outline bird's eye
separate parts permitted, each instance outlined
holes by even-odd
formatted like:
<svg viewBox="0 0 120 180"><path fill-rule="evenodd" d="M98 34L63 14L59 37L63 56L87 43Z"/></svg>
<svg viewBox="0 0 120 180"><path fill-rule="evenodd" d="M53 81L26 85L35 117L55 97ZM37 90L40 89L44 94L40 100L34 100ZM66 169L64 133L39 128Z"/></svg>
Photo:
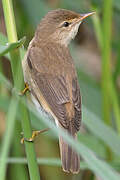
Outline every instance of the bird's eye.
<svg viewBox="0 0 120 180"><path fill-rule="evenodd" d="M63 26L66 27L68 27L70 23L68 22L64 22Z"/></svg>

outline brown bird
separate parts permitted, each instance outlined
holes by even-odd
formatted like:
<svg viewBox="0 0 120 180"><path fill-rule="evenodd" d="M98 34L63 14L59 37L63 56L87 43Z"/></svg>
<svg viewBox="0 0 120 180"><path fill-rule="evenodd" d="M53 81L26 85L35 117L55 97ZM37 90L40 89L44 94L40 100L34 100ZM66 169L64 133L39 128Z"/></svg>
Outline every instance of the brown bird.
<svg viewBox="0 0 120 180"><path fill-rule="evenodd" d="M68 45L73 38L74 38L83 19L93 14L94 13L81 14L75 13L75 12L63 9L58 9L50 12L42 19L37 29L34 37L30 43L25 57L23 61L23 65L24 77L25 81L28 85L30 91L32 95L32 99L39 110L41 108L53 117L55 121L56 125L62 128L68 132L76 141L77 137L77 132L79 131L81 122L81 99L80 90L77 78L77 75L70 52L69 53ZM63 137L59 137L60 152L61 156L63 170L67 172L78 173L80 165L80 160L79 155L64 141Z"/></svg>

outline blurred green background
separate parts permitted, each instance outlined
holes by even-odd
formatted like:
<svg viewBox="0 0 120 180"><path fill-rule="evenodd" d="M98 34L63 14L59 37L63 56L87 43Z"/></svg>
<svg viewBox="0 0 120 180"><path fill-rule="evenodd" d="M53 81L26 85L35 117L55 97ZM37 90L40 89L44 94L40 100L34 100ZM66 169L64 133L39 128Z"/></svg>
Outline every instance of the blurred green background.
<svg viewBox="0 0 120 180"><path fill-rule="evenodd" d="M96 155L98 159L104 160L109 166L111 166L115 173L120 173L120 95L119 91L120 87L120 11L120 0L83 0L24 0L13 0L13 5L18 37L20 39L24 36L26 36L26 40L23 48L26 50L30 41L34 35L35 30L41 19L49 10L60 8L70 9L71 10L82 13L96 11L96 15L86 19L81 25L78 33L74 41L70 45L70 50L74 60L77 69L83 104L83 117L81 130L78 136L79 142L81 142L87 147ZM97 180L102 178L93 171L91 169L84 161L81 156L82 165L81 163L81 172L77 175L64 174L60 165L58 140L52 132L46 132L35 139L35 150L37 155L40 159L39 166L40 176L42 180L65 180L69 179L74 180ZM10 132L11 137L7 151L8 153L6 166L7 170L5 175L7 180L24 180L29 179L28 167L23 158L25 155L24 145L20 145L21 133L22 132L20 119L22 118L18 108L17 112L16 123L14 122L13 128ZM4 137L8 128L7 119L11 95L11 90L7 86L0 78L0 149L1 153L4 142ZM12 74L9 60L9 55L6 54L0 57L0 73L12 83ZM2 4L0 0L0 53L3 51L2 46L8 43ZM32 122L32 129L42 129L43 124L30 114L30 118ZM109 180L109 176L105 179Z"/></svg>

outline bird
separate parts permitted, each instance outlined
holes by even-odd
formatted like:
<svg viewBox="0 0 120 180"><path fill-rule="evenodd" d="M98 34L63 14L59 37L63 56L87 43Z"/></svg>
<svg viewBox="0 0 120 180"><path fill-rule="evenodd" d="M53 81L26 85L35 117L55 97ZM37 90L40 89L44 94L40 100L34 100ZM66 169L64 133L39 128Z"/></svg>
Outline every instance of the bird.
<svg viewBox="0 0 120 180"><path fill-rule="evenodd" d="M61 128L76 140L77 140L77 134L80 129L81 123L82 114L81 105L82 105L81 98L80 89L78 81L77 74L73 60L69 50L69 44L76 35L78 31L80 25L85 18L94 14L94 12L82 14L77 13L70 10L62 9L57 9L48 12L42 19L36 30L35 34L33 38L29 44L25 57L22 63L24 78L26 85L24 92L29 89L33 101L37 109L41 109L43 110L54 119L56 126ZM75 174L79 173L80 167L80 158L76 151L70 146L67 143L61 135L59 138L60 155L61 157L63 171Z"/></svg>

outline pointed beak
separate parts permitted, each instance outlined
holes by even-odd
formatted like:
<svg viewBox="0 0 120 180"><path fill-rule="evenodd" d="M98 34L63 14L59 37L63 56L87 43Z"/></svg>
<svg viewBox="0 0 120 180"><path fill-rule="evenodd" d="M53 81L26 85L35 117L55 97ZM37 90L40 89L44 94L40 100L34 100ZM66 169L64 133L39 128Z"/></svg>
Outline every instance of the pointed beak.
<svg viewBox="0 0 120 180"><path fill-rule="evenodd" d="M80 19L81 21L89 16L90 16L96 13L97 12L92 12L90 13L80 14Z"/></svg>

